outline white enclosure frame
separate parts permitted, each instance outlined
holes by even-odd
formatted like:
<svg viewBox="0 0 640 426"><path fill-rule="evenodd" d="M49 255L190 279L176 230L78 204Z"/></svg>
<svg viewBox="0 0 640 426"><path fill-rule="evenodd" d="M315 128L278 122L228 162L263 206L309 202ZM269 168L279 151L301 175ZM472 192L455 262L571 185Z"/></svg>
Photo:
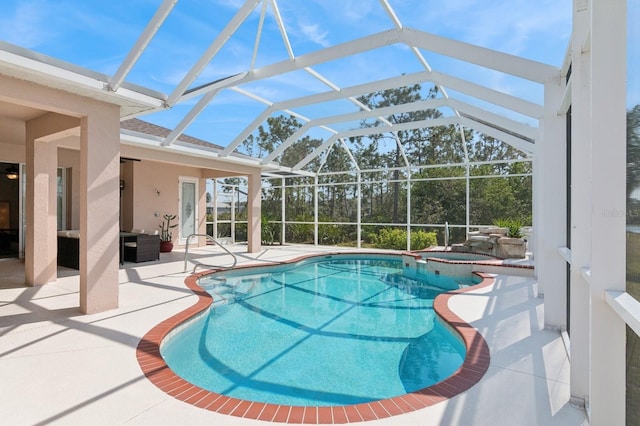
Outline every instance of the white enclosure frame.
<svg viewBox="0 0 640 426"><path fill-rule="evenodd" d="M62 86L77 95L109 99L119 108L120 119L140 116L192 101L194 105L167 137L121 133L121 143L183 155L203 161L213 160L260 169L266 178L294 174L315 178L317 199L318 172L304 167L331 149L348 149L345 138L383 133L398 141L398 131L444 125L456 125L464 144L464 129L472 129L506 142L533 160L535 256L538 287L545 300L544 310L545 326L563 333L570 318L571 389L572 403L584 406L592 424L624 424L629 414L625 412L625 325L640 329L640 303L626 295L625 260L626 49L627 0L572 0L573 29L566 62L557 67L406 27L392 8L393 0L378 0L391 28L302 55L295 55L277 0L246 0L169 95L127 85L127 76L172 11L178 0L164 0L148 25L112 77L79 68L0 41L0 74L56 88ZM210 105L215 105L222 90L239 94L265 108L224 148L185 144L179 137ZM423 70L342 88L313 67L344 58L396 45L405 48L409 58L419 62ZM544 92L544 102L540 104L433 69L426 59L429 52L455 59L499 75L514 76L535 84ZM254 46L247 65L233 74L202 84L197 79L258 6L262 6ZM300 131L259 160L240 155L241 143L271 116L283 113L292 115L304 124ZM326 92L275 102L249 90L249 84L296 71L306 73L328 88ZM419 83L429 83L439 88L440 99L372 111L357 100L360 95ZM256 68L256 58L267 19L275 19L288 58ZM311 131L319 129L329 134L319 147L290 168L278 163L279 155ZM450 114L431 120L397 124L385 118L391 113L434 106ZM337 100L350 102L358 112L309 118L300 112L302 107L325 104ZM340 130L339 123L365 118L378 120L378 128ZM571 158L566 158L566 116L571 106ZM455 92L506 111L498 113L455 97ZM250 176L253 199L252 218L260 210L255 198L259 172ZM514 120L512 116L524 116L528 125ZM362 174L359 164L353 164L353 173ZM471 163L466 152L467 182ZM569 169L572 186L565 186ZM317 207L314 228L318 229ZM362 180L356 178L359 192Z"/></svg>

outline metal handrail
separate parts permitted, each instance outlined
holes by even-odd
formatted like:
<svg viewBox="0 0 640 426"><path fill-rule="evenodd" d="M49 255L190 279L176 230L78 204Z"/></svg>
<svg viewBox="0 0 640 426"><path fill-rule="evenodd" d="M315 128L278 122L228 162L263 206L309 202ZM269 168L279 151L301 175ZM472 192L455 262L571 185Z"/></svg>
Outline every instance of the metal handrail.
<svg viewBox="0 0 640 426"><path fill-rule="evenodd" d="M449 242L450 234L449 226L448 222L445 222L445 229L444 233L445 245L445 249L449 246Z"/></svg>
<svg viewBox="0 0 640 426"><path fill-rule="evenodd" d="M237 256L221 244L221 243L211 236L207 234L190 234L186 239L185 253L184 262L184 269L183 273L187 271L187 266L190 240L194 237L206 237L210 241L217 245L230 255L231 255L234 260L232 265L228 267L223 267L231 269L235 267L237 263Z"/></svg>

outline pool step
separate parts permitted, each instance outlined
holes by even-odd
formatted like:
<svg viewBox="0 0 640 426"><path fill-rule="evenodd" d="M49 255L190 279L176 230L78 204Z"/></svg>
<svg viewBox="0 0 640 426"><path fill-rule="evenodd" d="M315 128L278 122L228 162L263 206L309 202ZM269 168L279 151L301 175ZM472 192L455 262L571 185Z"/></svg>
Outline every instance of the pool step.
<svg viewBox="0 0 640 426"><path fill-rule="evenodd" d="M226 278L216 280L219 282L208 283L204 287L213 297L212 308L226 304L232 303L236 300L247 297L255 288L255 284L253 280L228 281Z"/></svg>

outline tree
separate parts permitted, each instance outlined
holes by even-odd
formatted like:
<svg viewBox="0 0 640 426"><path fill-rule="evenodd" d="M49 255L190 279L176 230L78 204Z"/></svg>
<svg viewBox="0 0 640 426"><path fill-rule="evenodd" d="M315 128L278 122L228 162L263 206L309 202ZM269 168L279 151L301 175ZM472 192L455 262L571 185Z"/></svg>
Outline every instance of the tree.
<svg viewBox="0 0 640 426"><path fill-rule="evenodd" d="M640 105L636 105L631 109L627 111L627 198L631 197L632 193L640 187Z"/></svg>
<svg viewBox="0 0 640 426"><path fill-rule="evenodd" d="M531 212L531 164L525 154L501 141L459 126L449 125L388 132L336 141L330 148L307 164L306 170L318 173L318 216L321 222L356 222L357 203L361 202L363 223L404 223L407 201L411 189L411 224L466 224L466 160L483 163L470 166L471 224L489 224L502 217L516 217L529 221ZM287 177L287 189L282 191L277 184L263 186L263 211L269 215L268 220L276 220L284 202L287 220L309 221L313 216L313 192L306 187L311 181L303 177ZM241 144L244 152L254 156L264 157L287 141L302 125L296 117L283 114L271 117ZM436 86L425 89L420 84L369 93L357 99L369 110L437 98L440 94ZM284 166L293 167L320 145L322 141L305 136L295 141L273 160ZM406 123L442 117L443 113L436 109L415 109L359 123L361 127L377 127L384 123ZM341 240L353 232L353 226L340 228L322 227L333 240ZM295 233L302 239L309 239L309 230L303 223L287 228L287 240ZM636 178L631 179L640 186L640 165ZM640 156L640 140L636 144ZM640 109L637 114L640 123Z"/></svg>
<svg viewBox="0 0 640 426"><path fill-rule="evenodd" d="M400 178L399 168L407 165L403 157L403 151L412 150L411 145L415 145L419 141L428 140L428 134L432 129L414 129L394 132L391 136L395 146L392 150L376 157L377 163L372 166L385 167L392 170L390 178L392 185L391 222L399 223L399 205L401 190L399 182ZM358 98L358 100L369 108L374 109L417 102L423 100L422 87L420 84L375 92ZM395 124L418 121L441 116L440 112L434 109L416 109L418 110L399 113L395 113L385 117L386 121ZM380 141L390 136L389 134L373 134L366 137L377 149L380 145ZM361 127L378 127L381 123L381 119L373 123L362 122ZM428 92L427 99L435 98L438 92L434 85ZM360 147L364 147L364 137L357 138ZM363 155L358 155L358 158L363 158Z"/></svg>

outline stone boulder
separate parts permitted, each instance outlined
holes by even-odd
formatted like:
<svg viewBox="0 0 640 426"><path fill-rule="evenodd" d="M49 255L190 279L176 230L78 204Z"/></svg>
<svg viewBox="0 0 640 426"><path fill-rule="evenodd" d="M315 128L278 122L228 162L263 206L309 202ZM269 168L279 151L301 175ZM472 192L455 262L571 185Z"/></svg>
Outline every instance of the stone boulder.
<svg viewBox="0 0 640 426"><path fill-rule="evenodd" d="M502 258L524 258L526 255L526 243L524 239L507 237L508 229L496 227L485 227L469 233L468 238L463 244L455 244L451 246L452 251L478 253L490 255Z"/></svg>
<svg viewBox="0 0 640 426"><path fill-rule="evenodd" d="M524 258L526 254L526 242L521 238L517 238L503 237L498 239L497 243L497 256L505 259L510 258Z"/></svg>

